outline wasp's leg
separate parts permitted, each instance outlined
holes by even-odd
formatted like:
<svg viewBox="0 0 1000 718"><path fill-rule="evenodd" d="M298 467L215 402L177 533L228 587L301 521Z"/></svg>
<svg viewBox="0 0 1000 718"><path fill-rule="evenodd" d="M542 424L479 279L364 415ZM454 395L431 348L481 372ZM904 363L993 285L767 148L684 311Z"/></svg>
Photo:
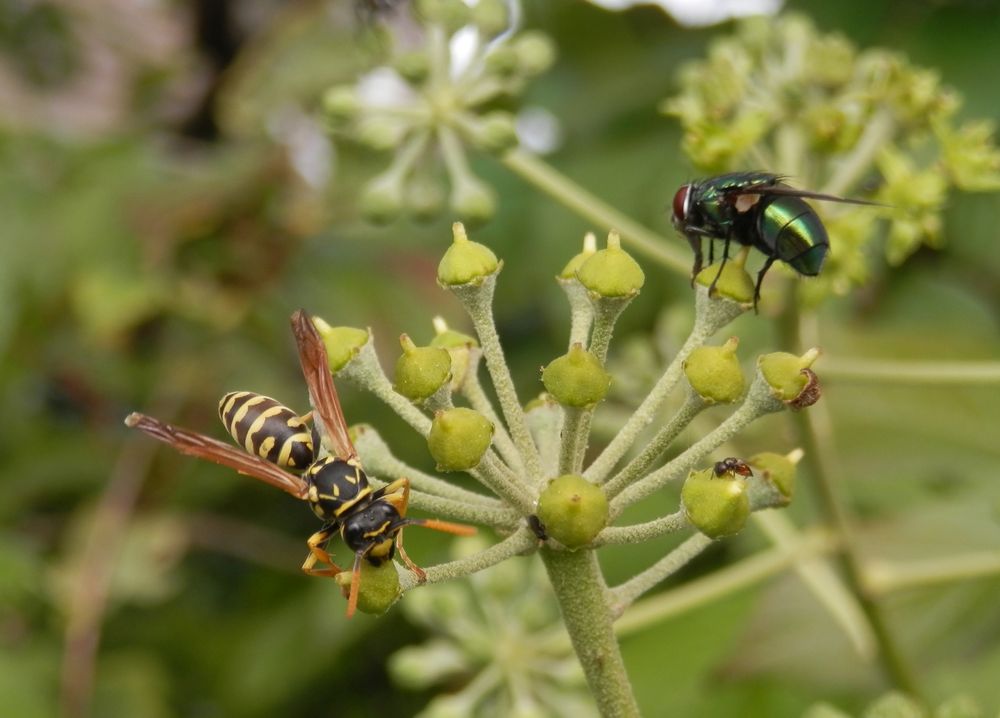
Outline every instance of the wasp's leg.
<svg viewBox="0 0 1000 718"><path fill-rule="evenodd" d="M332 577L344 571L333 560L330 554L325 550L324 546L337 532L336 526L331 524L323 527L308 539L309 554L302 565L302 571L309 575ZM313 568L318 561L328 564L329 568Z"/></svg>
<svg viewBox="0 0 1000 718"><path fill-rule="evenodd" d="M424 583L426 580L426 572L413 562L405 551L403 545L403 532L401 528L396 536L396 547L400 557L408 569L416 576L418 583Z"/></svg>

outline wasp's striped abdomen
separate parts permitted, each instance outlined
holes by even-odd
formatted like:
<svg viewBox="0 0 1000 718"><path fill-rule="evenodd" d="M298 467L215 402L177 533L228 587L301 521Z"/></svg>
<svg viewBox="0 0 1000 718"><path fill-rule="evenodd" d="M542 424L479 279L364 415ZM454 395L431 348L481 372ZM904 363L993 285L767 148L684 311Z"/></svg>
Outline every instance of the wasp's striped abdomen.
<svg viewBox="0 0 1000 718"><path fill-rule="evenodd" d="M304 470L313 462L315 455L312 434L309 428L297 414L273 399L253 392L238 391L226 394L219 402L219 415L225 427L235 441L249 453L259 456L281 467L297 470Z"/></svg>

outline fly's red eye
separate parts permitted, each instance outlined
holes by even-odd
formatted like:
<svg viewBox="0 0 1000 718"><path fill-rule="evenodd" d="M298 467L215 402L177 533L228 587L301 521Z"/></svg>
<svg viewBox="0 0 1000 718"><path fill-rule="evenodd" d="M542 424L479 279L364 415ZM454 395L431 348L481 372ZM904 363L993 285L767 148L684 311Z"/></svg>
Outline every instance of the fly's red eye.
<svg viewBox="0 0 1000 718"><path fill-rule="evenodd" d="M690 185L682 185L677 191L674 196L672 204L673 210L673 220L681 222L685 220L686 208L687 201L690 190Z"/></svg>

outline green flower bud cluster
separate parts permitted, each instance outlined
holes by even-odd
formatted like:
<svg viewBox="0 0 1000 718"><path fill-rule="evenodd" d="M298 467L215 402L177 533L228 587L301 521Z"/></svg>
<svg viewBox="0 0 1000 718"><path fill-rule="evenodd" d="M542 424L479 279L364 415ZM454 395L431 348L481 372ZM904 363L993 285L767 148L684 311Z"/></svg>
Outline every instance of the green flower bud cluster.
<svg viewBox="0 0 1000 718"><path fill-rule="evenodd" d="M937 73L914 65L901 54L876 49L860 50L839 34L822 34L804 17L788 14L781 18L753 18L740 22L734 35L711 44L707 58L686 65L680 72L681 92L662 103L664 113L678 118L684 131L683 150L707 175L762 165L797 179L803 187L840 196L865 198L861 183L879 188L869 199L889 206L870 209L815 203L831 236L829 257L820 276L802 287L809 300L818 301L832 291L842 293L867 279L867 245L883 233L881 217L889 224L886 260L898 265L922 245L939 246L942 241L942 211L951 190L990 191L1000 190L1000 151L995 142L995 127L991 122L959 120L960 97L941 83Z"/></svg>
<svg viewBox="0 0 1000 718"><path fill-rule="evenodd" d="M491 153L503 153L519 144L513 113L493 108L501 98L507 106L531 78L546 71L556 59L552 42L537 30L505 34L512 22L508 4L502 0L482 0L471 7L460 0L423 0L397 12L410 12L415 23L423 28L418 47L412 47L413 32L397 47L390 31L383 40L390 56L386 66L379 68L352 85L332 86L323 97L320 107L331 133L378 151L395 153L389 167L362 187L359 207L364 218L376 223L389 223L402 214L419 221L437 217L447 206L451 213L472 224L489 220L497 210L494 190L472 173L466 157L466 147ZM459 56L450 38L459 31L476 38L468 56ZM446 182L438 168L437 157L443 158Z"/></svg>

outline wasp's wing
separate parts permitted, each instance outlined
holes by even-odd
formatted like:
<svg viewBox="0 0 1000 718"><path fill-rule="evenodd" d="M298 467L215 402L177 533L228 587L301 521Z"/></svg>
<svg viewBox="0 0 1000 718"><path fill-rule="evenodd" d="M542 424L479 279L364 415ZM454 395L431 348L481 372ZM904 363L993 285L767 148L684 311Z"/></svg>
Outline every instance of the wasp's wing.
<svg viewBox="0 0 1000 718"><path fill-rule="evenodd" d="M880 203L866 200L847 198L821 193L798 189L784 185L761 185L727 189L725 194L734 196L743 195L787 196L841 203L883 207L890 206Z"/></svg>
<svg viewBox="0 0 1000 718"><path fill-rule="evenodd" d="M308 493L308 489L306 481L257 456L252 455L213 438L172 425L140 413L131 413L124 422L129 428L137 428L154 438L168 444L181 453L199 458L232 468L242 474L255 478L287 492L300 499L305 499Z"/></svg>
<svg viewBox="0 0 1000 718"><path fill-rule="evenodd" d="M347 425L328 363L326 348L308 313L301 309L292 314L291 322L297 345L301 365L315 413L319 418L332 445L337 457L346 461L357 458L357 452L349 436Z"/></svg>

